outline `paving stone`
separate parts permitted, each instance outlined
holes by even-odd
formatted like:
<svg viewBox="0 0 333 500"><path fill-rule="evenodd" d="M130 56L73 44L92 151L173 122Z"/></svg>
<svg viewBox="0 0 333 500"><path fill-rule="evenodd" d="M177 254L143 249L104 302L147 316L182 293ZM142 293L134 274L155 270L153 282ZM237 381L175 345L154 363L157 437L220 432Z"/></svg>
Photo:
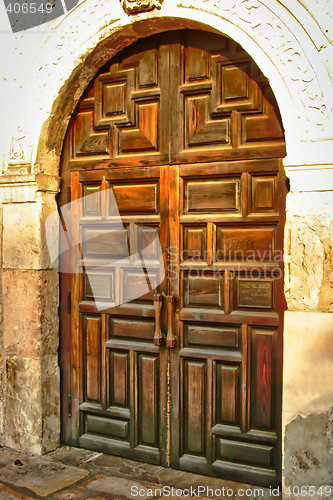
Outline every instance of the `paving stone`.
<svg viewBox="0 0 333 500"><path fill-rule="evenodd" d="M98 474L111 475L130 479L134 479L140 482L159 484L158 472L162 467L119 457L103 454L99 454L99 456L93 457L88 461L90 462L84 464L86 468ZM59 460L64 463L62 459Z"/></svg>
<svg viewBox="0 0 333 500"><path fill-rule="evenodd" d="M69 486L84 478L89 474L88 470L71 467L44 459L40 457L31 456L20 454L19 459L22 465L15 465L15 461L0 469L0 481L19 487L28 489L40 496L45 497Z"/></svg>
<svg viewBox="0 0 333 500"><path fill-rule="evenodd" d="M22 454L13 450L5 448L0 449L0 468L7 466L10 463L14 463L16 459L17 460L23 459L22 458Z"/></svg>
<svg viewBox="0 0 333 500"><path fill-rule="evenodd" d="M123 497L133 499L133 496L131 492L131 488L135 487L146 490L156 488L151 485L145 484L127 479L118 477L112 477L103 475L99 475L94 478L88 480L80 485L80 488L86 488L86 489L114 495L120 495ZM137 497L141 500L149 500L155 496L155 495L150 496L146 495Z"/></svg>
<svg viewBox="0 0 333 500"><path fill-rule="evenodd" d="M102 454L98 452L91 451L89 450L66 446L62 446L57 449L43 456L57 462L60 462L66 465L74 466L81 466L85 464L85 463L101 456Z"/></svg>
<svg viewBox="0 0 333 500"><path fill-rule="evenodd" d="M60 500L77 500L82 498L86 496L86 494L76 489L69 489L60 492L53 495L55 499Z"/></svg>
<svg viewBox="0 0 333 500"><path fill-rule="evenodd" d="M7 487L2 484L0 484L0 500L35 500L31 497L29 497L21 493L14 491L8 487Z"/></svg>

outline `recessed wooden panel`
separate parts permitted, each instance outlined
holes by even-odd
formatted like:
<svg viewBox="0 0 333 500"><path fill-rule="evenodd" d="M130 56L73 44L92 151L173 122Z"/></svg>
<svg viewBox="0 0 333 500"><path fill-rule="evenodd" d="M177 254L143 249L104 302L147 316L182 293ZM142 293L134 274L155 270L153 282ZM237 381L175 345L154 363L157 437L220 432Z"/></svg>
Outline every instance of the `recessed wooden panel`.
<svg viewBox="0 0 333 500"><path fill-rule="evenodd" d="M112 186L112 195L110 195L110 212L115 214L115 208L121 213L135 214L140 213L145 213L149 214L153 213L157 213L158 203L158 187L157 183L151 183L147 184L134 184L116 185ZM113 206L113 196L116 203L116 207Z"/></svg>
<svg viewBox="0 0 333 500"><path fill-rule="evenodd" d="M208 274L201 276L201 270L196 271L192 269L191 271L192 275L189 275L184 278L184 302L187 307L222 307L222 278L219 276L211 276Z"/></svg>
<svg viewBox="0 0 333 500"><path fill-rule="evenodd" d="M207 244L206 239L206 226L202 227L198 226L188 227L184 226L184 238L183 245L182 260L206 261Z"/></svg>
<svg viewBox="0 0 333 500"><path fill-rule="evenodd" d="M235 212L239 210L239 179L227 179L229 180L201 181L188 181L185 183L184 198L184 206L185 212L210 212Z"/></svg>
<svg viewBox="0 0 333 500"><path fill-rule="evenodd" d="M138 354L138 370L139 384L138 395L139 417L138 427L139 435L139 443L145 445L158 447L159 429L159 390L158 392L159 382L158 380L159 374L158 370L159 366L158 359L156 356L145 354Z"/></svg>
<svg viewBox="0 0 333 500"><path fill-rule="evenodd" d="M86 415L86 432L91 433L104 435L112 437L124 439L128 438L128 422L91 415Z"/></svg>
<svg viewBox="0 0 333 500"><path fill-rule="evenodd" d="M276 331L254 328L252 330L251 355L251 402L250 406L251 414L251 428L263 429L268 430L273 428L273 394L274 368L274 348Z"/></svg>
<svg viewBox="0 0 333 500"><path fill-rule="evenodd" d="M239 425L240 394L239 388L240 386L240 366L233 366L223 365L217 362L216 367L216 423L222 423L230 425Z"/></svg>
<svg viewBox="0 0 333 500"><path fill-rule="evenodd" d="M125 153L144 151L157 151L158 147L158 102L152 102L150 103L140 104L138 107L138 127L130 130L122 129L120 133L121 140L120 147L120 152Z"/></svg>
<svg viewBox="0 0 333 500"><path fill-rule="evenodd" d="M252 213L269 212L277 212L277 189L276 176L252 176Z"/></svg>
<svg viewBox="0 0 333 500"><path fill-rule="evenodd" d="M155 289L157 285L159 271L149 270L149 276L146 275L144 271L139 269L137 270L124 270L123 279L123 302L129 302L136 299L140 301L145 300L152 300Z"/></svg>
<svg viewBox="0 0 333 500"><path fill-rule="evenodd" d="M241 67L233 66L227 66L223 67L222 72L222 93L223 101L235 101L249 99L250 95L250 91L249 87L251 84L247 73L249 73L250 65Z"/></svg>
<svg viewBox="0 0 333 500"><path fill-rule="evenodd" d="M135 75L133 68L129 68L119 74L117 65L111 65L109 72L98 76L94 85L94 122L95 128L102 128L109 129L110 125L119 122L131 120L132 116L131 107L129 101L130 93L134 83Z"/></svg>
<svg viewBox="0 0 333 500"><path fill-rule="evenodd" d="M94 272L86 271L85 278L85 298L94 300L99 299L107 299L114 302L114 274L108 273L101 274Z"/></svg>
<svg viewBox="0 0 333 500"><path fill-rule="evenodd" d="M243 143L271 141L279 141L283 140L284 136L283 128L280 120L276 113L276 110L274 105L275 99L269 85L263 85L263 105L261 114L257 114L245 116L242 117L242 131Z"/></svg>
<svg viewBox="0 0 333 500"><path fill-rule="evenodd" d="M272 446L268 446L232 441L224 439L218 439L219 446L218 449L218 458L232 461L252 464L262 466L271 466L273 463L273 457L274 449Z"/></svg>
<svg viewBox="0 0 333 500"><path fill-rule="evenodd" d="M205 399L206 369L205 362L193 360L184 360L184 419L183 423L184 427L184 443L185 453L200 455L204 455L206 446L205 435Z"/></svg>
<svg viewBox="0 0 333 500"><path fill-rule="evenodd" d="M275 249L275 240L274 236L275 228L270 227L250 228L232 228L228 229L221 227L217 227L216 233L217 237L216 250L216 261L234 260L262 261L260 262L272 260Z"/></svg>
<svg viewBox="0 0 333 500"><path fill-rule="evenodd" d="M186 82L190 82L204 80L209 78L209 67L210 59L208 53L199 49L192 47L187 47L185 51L185 78Z"/></svg>
<svg viewBox="0 0 333 500"><path fill-rule="evenodd" d="M186 122L185 137L186 147L194 147L217 144L226 144L230 141L229 132L229 119L210 120L209 117L210 97L208 94L203 96L186 98Z"/></svg>
<svg viewBox="0 0 333 500"><path fill-rule="evenodd" d="M152 340L154 335L154 321L152 320L150 321L146 320L118 318L110 317L110 337L113 338L134 339L137 340Z"/></svg>
<svg viewBox="0 0 333 500"><path fill-rule="evenodd" d="M83 316L84 346L85 384L85 396L86 400L90 401L101 402L101 367L102 363L101 338L101 318L97 316Z"/></svg>
<svg viewBox="0 0 333 500"><path fill-rule="evenodd" d="M153 87L157 85L158 65L158 51L155 49L153 49L144 54L144 55L140 62L139 67L139 87L142 88L149 87Z"/></svg>
<svg viewBox="0 0 333 500"><path fill-rule="evenodd" d="M256 280L252 279L248 280L240 279L237 286L237 307L258 308L273 309L273 280Z"/></svg>
<svg viewBox="0 0 333 500"><path fill-rule="evenodd" d="M84 194L83 203L83 216L97 216L101 215L101 185L83 185L83 196Z"/></svg>
<svg viewBox="0 0 333 500"><path fill-rule="evenodd" d="M125 106L126 86L126 82L116 82L114 83L106 83L102 85L102 118L119 115L125 113Z"/></svg>
<svg viewBox="0 0 333 500"><path fill-rule="evenodd" d="M83 254L84 258L125 258L129 256L127 237L127 230L124 228L116 228L112 229L104 228L92 228L84 228L83 233Z"/></svg>
<svg viewBox="0 0 333 500"><path fill-rule="evenodd" d="M110 359L110 405L113 406L128 407L129 403L129 352L110 351L109 355Z"/></svg>
<svg viewBox="0 0 333 500"><path fill-rule="evenodd" d="M110 151L109 138L108 133L95 133L93 127L93 111L82 111L77 116L74 128L74 138L73 149L74 157L101 155L108 155Z"/></svg>
<svg viewBox="0 0 333 500"><path fill-rule="evenodd" d="M184 323L184 346L193 346L202 347L204 346L237 348L239 344L239 327L230 327L224 326L218 327L190 324Z"/></svg>
<svg viewBox="0 0 333 500"><path fill-rule="evenodd" d="M137 226L138 230L138 244L137 249L141 254L144 260L158 260L160 257L160 247L159 234L158 227L147 227Z"/></svg>

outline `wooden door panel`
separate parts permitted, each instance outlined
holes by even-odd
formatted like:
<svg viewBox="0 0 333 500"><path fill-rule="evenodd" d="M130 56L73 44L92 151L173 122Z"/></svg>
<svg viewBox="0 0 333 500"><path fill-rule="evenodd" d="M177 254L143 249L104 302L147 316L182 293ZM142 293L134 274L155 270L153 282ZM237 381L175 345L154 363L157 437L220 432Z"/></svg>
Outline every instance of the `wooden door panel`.
<svg viewBox="0 0 333 500"><path fill-rule="evenodd" d="M203 277L202 274L198 269L197 273L188 274L184 272L183 281L183 296L184 306L189 308L194 307L216 308L223 309L223 276L206 273Z"/></svg>
<svg viewBox="0 0 333 500"><path fill-rule="evenodd" d="M276 330L270 330L263 328L251 327L251 344L250 348L251 352L251 366L250 417L250 429L260 429L268 431L274 431L275 423L275 417L273 412L275 395L274 374L275 359L274 361L276 338Z"/></svg>
<svg viewBox="0 0 333 500"><path fill-rule="evenodd" d="M174 365L172 387L179 382L180 390L173 399L173 404L179 407L179 420L173 419L173 426L178 429L181 441L179 446L172 441L172 465L183 469L228 477L235 480L250 481L267 486L279 482L280 419L279 387L280 353L279 312L282 304L280 298L283 283L281 279L283 267L278 251L282 248L283 227L281 220L278 189L285 190L277 161L253 162L244 162L242 173L237 163L206 165L186 165L179 167L179 219L180 249L178 318L180 323L179 338L179 360L175 352L172 361ZM190 405L195 413L188 414ZM197 410L199 399L202 411Z"/></svg>
<svg viewBox="0 0 333 500"><path fill-rule="evenodd" d="M240 329L236 327L223 326L212 326L201 324L184 323L184 347L210 347L219 348L230 347L237 348L239 344L239 335Z"/></svg>
<svg viewBox="0 0 333 500"><path fill-rule="evenodd" d="M189 359L183 358L182 363L183 372L182 377L184 385L183 390L184 397L183 422L183 454L189 454L205 456L206 448L205 423L205 417L206 379L206 363L201 360Z"/></svg>
<svg viewBox="0 0 333 500"><path fill-rule="evenodd" d="M184 184L184 213L212 213L239 212L240 206L240 179L227 179L220 180L209 180L201 179L196 181L190 180Z"/></svg>
<svg viewBox="0 0 333 500"><path fill-rule="evenodd" d="M235 227L217 225L216 230L216 262L225 261L244 261L252 262L259 261L267 261L271 260L276 248L275 239L276 241L275 227L248 227L243 227L239 226Z"/></svg>
<svg viewBox="0 0 333 500"><path fill-rule="evenodd" d="M111 185L111 182L108 187L112 189L116 204L116 208L120 214L133 214L142 213L146 214L148 213L157 214L159 205L158 198L158 183L134 185L129 184L125 185ZM110 216L114 210L110 205Z"/></svg>
<svg viewBox="0 0 333 500"><path fill-rule="evenodd" d="M109 396L110 400L109 402L111 407L120 407L129 409L129 400L130 402L129 389L130 372L129 363L130 360L128 351L116 351L108 350L110 371L109 378L110 376L110 389ZM110 318L112 322L114 318Z"/></svg>
<svg viewBox="0 0 333 500"><path fill-rule="evenodd" d="M178 131L172 138L171 155L171 163L183 163L201 161L273 157L285 156L284 134L275 100L267 81L251 58L232 40L211 35L211 47L207 46L198 33L189 31L185 34L180 34L174 37L174 45L171 49L171 67L176 68L171 83L178 109L185 111L172 114L173 129Z"/></svg>
<svg viewBox="0 0 333 500"><path fill-rule="evenodd" d="M241 413L241 393L240 389L241 377L241 372L240 365L228 364L221 362L215 362L213 366L214 373L213 378L215 375L214 385L216 393L214 394L216 403L215 404L215 412L214 425L219 424L233 426L240 429L241 425L240 421Z"/></svg>
<svg viewBox="0 0 333 500"><path fill-rule="evenodd" d="M144 40L137 43L135 51L130 47L117 56L111 64L106 65L85 93L71 133L72 143L70 167L75 169L78 165L90 168L94 165L112 161L113 165L132 166L162 163L168 160L169 149L168 132L168 122L164 119L168 114L169 87L168 83L169 59L167 47L161 43L166 38L161 35L153 37L153 42L148 43Z"/></svg>
<svg viewBox="0 0 333 500"><path fill-rule="evenodd" d="M138 444L159 448L159 417L160 413L159 402L159 360L157 355L145 353L137 353L138 389L137 393L138 399L137 403L138 407L138 417L137 424Z"/></svg>
<svg viewBox="0 0 333 500"><path fill-rule="evenodd" d="M72 268L80 271L76 276L78 285L75 297L78 307L77 316L80 326L80 334L82 372L80 376L82 397L74 403L79 424L76 444L158 464L166 464L166 354L164 346L160 348L153 345L154 323L153 290L160 284L161 262L156 239L159 235L162 243L167 236L165 227L160 230L160 217L166 218L165 207L166 185L160 194L161 169L151 168L149 177L146 169L144 180L136 169L117 175L114 170L82 172L75 175L78 200L75 205L76 217L73 221L81 250L81 261ZM151 213L155 221L151 225Z"/></svg>
<svg viewBox="0 0 333 500"><path fill-rule="evenodd" d="M102 405L101 382L103 374L101 373L103 364L102 359L103 344L102 340L101 323L101 316L95 316L83 315L83 337L84 347L83 351L84 393L84 402L91 402Z"/></svg>

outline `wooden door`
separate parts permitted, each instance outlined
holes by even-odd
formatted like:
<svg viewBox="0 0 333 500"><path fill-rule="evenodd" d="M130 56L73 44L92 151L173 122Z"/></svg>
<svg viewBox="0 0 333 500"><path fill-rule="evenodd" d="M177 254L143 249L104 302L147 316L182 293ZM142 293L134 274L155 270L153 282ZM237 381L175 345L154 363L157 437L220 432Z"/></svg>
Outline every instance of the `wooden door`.
<svg viewBox="0 0 333 500"><path fill-rule="evenodd" d="M276 103L266 79L245 51L229 38L187 30L150 37L124 50L102 69L85 93L69 127L63 153L62 169L63 187L59 205L78 200L72 215L71 231L81 243L84 266L78 274L73 262L70 274L61 277L61 345L63 442L166 466L262 485L278 485L281 473L281 393L283 278L282 250L284 217L285 183L281 159L285 153L283 131ZM153 293L164 294L160 327L164 334L173 327L177 341L175 347L154 344L155 316ZM159 261L153 250L144 275L140 270L132 246L149 245L155 230L159 235L163 256ZM115 232L109 192L118 206L122 226ZM129 260L120 268L104 267L114 257ZM173 320L168 316L165 296L173 297ZM90 278L100 295L92 297ZM155 288L162 268L166 278ZM98 311L97 301L104 301L103 312ZM98 193L90 204L90 193ZM141 297L132 294L142 288Z"/></svg>

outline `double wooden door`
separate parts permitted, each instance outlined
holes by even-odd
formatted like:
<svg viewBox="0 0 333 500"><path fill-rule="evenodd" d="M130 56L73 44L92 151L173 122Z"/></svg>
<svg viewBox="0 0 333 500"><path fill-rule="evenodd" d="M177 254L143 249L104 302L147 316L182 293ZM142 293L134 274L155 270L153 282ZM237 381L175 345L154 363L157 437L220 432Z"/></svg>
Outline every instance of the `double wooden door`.
<svg viewBox="0 0 333 500"><path fill-rule="evenodd" d="M280 158L284 156L284 136L276 104L267 81L245 51L228 38L190 30L153 36L126 49L101 70L85 93L69 127L63 153L60 207L71 201L72 207L70 228L66 228L80 249L62 257L70 261L70 274L61 275L61 353L63 442L143 461L266 486L279 484L281 469L281 394L283 275L282 251L284 214L285 182ZM139 251L145 249L144 265Z"/></svg>

